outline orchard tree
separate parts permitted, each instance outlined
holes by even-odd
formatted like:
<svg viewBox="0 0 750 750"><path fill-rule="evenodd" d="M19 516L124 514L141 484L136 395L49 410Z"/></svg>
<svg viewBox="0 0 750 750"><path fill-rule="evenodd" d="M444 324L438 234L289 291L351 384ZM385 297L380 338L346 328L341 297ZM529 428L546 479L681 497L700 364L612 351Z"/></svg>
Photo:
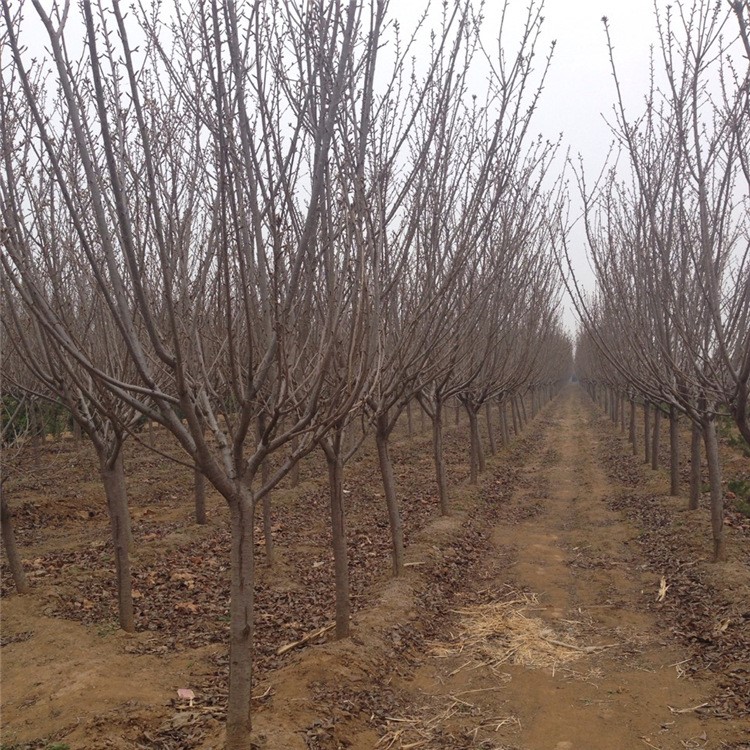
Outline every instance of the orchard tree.
<svg viewBox="0 0 750 750"><path fill-rule="evenodd" d="M227 501L232 530L228 748L250 747L254 560L253 521L257 504L347 409L326 387L337 343L336 323L367 293L323 295L315 309L314 338L297 325L325 284L326 265L319 259L327 234L321 218L330 206L344 206L350 196L331 175L332 144L357 122L368 132L359 97L361 80L378 52L385 6L317 2L268 9L259 3L241 9L233 2L200 2L188 8L177 5L169 26L155 13L137 13L126 18L117 0L108 11L85 1L80 7L85 46L80 60L73 60L66 36L73 22L73 9L32 4L48 36L49 55L32 61L23 49L23 19L6 3L3 8L7 39L3 97L11 117L29 125L25 136L33 157L19 164L16 148L5 154L6 173L16 187L4 199L3 265L19 289L35 289L30 307L42 327L103 390L171 431L185 452ZM75 250L87 264L117 351L125 352L131 370L126 378L95 357L88 340L74 339L63 320L29 273L28 255L45 251L26 243L36 220L28 194L42 175L49 176L49 196L75 231ZM298 446L258 485L263 461L295 439ZM297 377L300 363L306 363L305 378ZM52 221L48 211L38 221ZM255 437L260 416L265 422Z"/></svg>
<svg viewBox="0 0 750 750"><path fill-rule="evenodd" d="M705 446L711 489L711 512L715 559L724 559L723 498L715 420L726 404L739 420L747 397L748 297L747 193L741 193L740 180L746 181L746 120L737 116L747 105L747 73L737 74L724 38L732 12L722 4L678 3L658 17L660 64L653 64L667 84L659 87L653 75L644 113L633 119L625 109L611 42L610 53L617 95L613 131L629 161L630 177L622 179L610 171L591 188L579 174L579 186L584 200L587 235L597 279L599 309L596 316L579 289L575 296L586 327L602 357L643 395L645 405L667 406L671 419L673 482L676 469L676 413L683 412L700 428ZM645 433L652 466L658 465L658 414L652 437ZM711 91L719 80L720 96ZM742 7L734 8L742 22Z"/></svg>

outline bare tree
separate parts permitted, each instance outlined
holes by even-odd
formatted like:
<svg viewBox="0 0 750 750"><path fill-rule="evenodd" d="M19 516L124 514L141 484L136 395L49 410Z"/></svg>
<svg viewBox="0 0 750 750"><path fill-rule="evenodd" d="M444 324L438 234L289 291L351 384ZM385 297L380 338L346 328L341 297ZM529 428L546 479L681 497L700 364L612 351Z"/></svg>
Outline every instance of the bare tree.
<svg viewBox="0 0 750 750"><path fill-rule="evenodd" d="M7 501L4 485L22 460L24 450L28 445L29 422L28 417L28 397L26 393L14 394L7 389L5 378L1 378L0 394L2 405L0 432L0 447L3 453L3 469L0 478L0 522L3 543L16 590L20 594L28 593L29 587L22 561L16 542L12 512Z"/></svg>
<svg viewBox="0 0 750 750"><path fill-rule="evenodd" d="M131 578L130 559L133 543L124 472L122 450L126 436L138 425L139 415L136 410L100 387L95 379L68 356L57 340L46 332L20 305L23 300L28 305L52 305L71 337L88 339L91 354L101 363L122 376L115 351L108 349L112 331L107 328L107 319L98 309L97 296L78 291L90 289L56 251L66 247L66 237L48 225L40 235L16 235L27 262L24 284L17 276L4 275L2 280L3 298L3 338L7 349L16 359L16 367L10 370L4 367L3 377L18 389L63 404L83 431L87 434L96 453L110 521L115 558L119 624L125 630L131 632L135 628ZM35 244L46 233L43 241L50 250L44 255L49 267L32 262ZM8 196L9 174L0 175L0 193ZM46 297L38 291L46 286ZM55 281L51 284L44 282L45 277ZM12 287L11 278L15 279L17 286Z"/></svg>
<svg viewBox="0 0 750 750"><path fill-rule="evenodd" d="M747 338L747 212L738 211L734 191L742 161L736 112L745 100L744 79L722 76L722 105L711 95L708 75L718 65L733 70L721 37L730 14L719 5L697 2L692 5L679 3L658 18L662 68L668 85L661 90L652 79L645 112L633 120L625 111L611 43L610 52L618 95L613 130L629 159L631 179L621 181L610 171L590 190L580 181L586 207L587 231L600 292L597 317L580 292L576 296L584 313L584 321L603 357L643 395L646 422L652 406L686 414L702 428L711 485L711 509L715 559L724 559L723 500L715 420L725 403L737 412L736 394L742 390L741 361ZM661 412L657 410L652 434L646 426L646 460L656 467L658 455L658 422ZM677 460L673 427L673 478Z"/></svg>
<svg viewBox="0 0 750 750"><path fill-rule="evenodd" d="M20 11L3 4L2 167L4 289L21 300L11 321L17 344L36 376L65 396L67 408L114 436L110 456L131 428L131 413L166 427L186 455L185 462L225 497L231 526L230 641L227 748L250 747L256 508L262 503L270 558L270 493L306 454L320 446L328 460L336 566L338 635L348 629L345 522L341 483L344 432L357 419L373 424L388 503L396 574L403 566L403 542L389 446L391 432L404 407L437 376L470 312L477 312L488 360L468 369L482 377L481 404L504 390L517 391L519 418L526 413L521 394L535 379L541 358L533 341L555 329L551 278L534 305L528 283L504 300L490 288L499 278L505 291L525 268L538 280L548 267L546 230L519 219L542 201L539 185L554 145L529 141L529 123L544 81L531 85L542 6L532 5L516 56L493 58L480 46L479 15L468 2L446 9L423 69L407 67L413 49L388 22L386 1L237 3L233 0L201 0L171 9L138 5L127 17L119 0L106 7L84 0L78 7L30 2L45 32L48 51L32 60L23 46L26 30ZM480 52L490 70L489 94L483 106L467 103L466 65ZM472 144L453 181L452 156ZM76 320L88 313L98 335L90 337ZM84 30L80 53L69 37L76 23ZM443 227L441 211L456 194L460 199ZM476 301L457 304L463 289L476 295ZM383 66L387 41L395 50Z"/></svg>
<svg viewBox="0 0 750 750"><path fill-rule="evenodd" d="M358 80L378 50L383 7L369 16L356 4L311 2L302 14L291 4L274 13L258 4L246 9L218 1L176 10L172 28L166 29L158 18L140 14L138 33L146 38L146 55L136 55L129 39L133 28L115 1L110 16L84 2L85 51L80 64L72 60L65 39L68 7L47 13L38 1L33 5L49 36L53 100L61 116L49 119L19 38L19 19L3 6L13 64L6 101L28 118L35 159L19 184L33 185L34 174L50 174L58 205L76 231L76 250L89 267L116 336L133 369L126 380L91 356L87 342L73 340L38 288L33 310L43 328L100 387L170 430L213 486L226 498L232 525L230 663L227 747L249 748L254 555L252 530L255 506L339 416L340 403L323 392L336 344L335 325L352 296L325 297L316 311L319 320L308 330L294 324L325 284L318 250L324 238L321 217L330 205L344 205L339 183L330 179L331 143L357 109ZM3 264L23 288L28 288L25 235L31 219L25 198L12 195L6 206ZM298 445L259 487L255 482L265 459L296 437ZM261 414L267 419L257 441L253 427ZM304 379L295 375L307 364ZM325 334L313 340L310 330Z"/></svg>

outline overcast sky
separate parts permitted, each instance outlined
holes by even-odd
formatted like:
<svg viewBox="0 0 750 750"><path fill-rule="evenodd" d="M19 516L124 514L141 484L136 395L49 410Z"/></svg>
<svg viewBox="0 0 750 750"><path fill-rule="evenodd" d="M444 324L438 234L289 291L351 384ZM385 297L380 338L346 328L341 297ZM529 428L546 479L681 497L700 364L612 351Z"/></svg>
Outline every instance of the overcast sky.
<svg viewBox="0 0 750 750"><path fill-rule="evenodd" d="M546 134L561 132L573 158L581 154L586 171L591 175L597 174L605 162L613 138L603 117L611 120L615 91L607 49L602 16L608 17L618 73L626 98L626 105L634 113L641 109L648 85L650 46L657 41L653 0L548 0L545 7L545 22L548 38L556 39L557 43L546 89L540 101L537 123L539 130ZM570 236L571 249L575 253L576 273L585 282L590 282L591 276L585 256L583 231L574 229ZM573 328L575 317L571 304L566 300L566 322ZM578 213L575 204L572 208L572 217ZM667 2L660 2L660 8L666 7Z"/></svg>
<svg viewBox="0 0 750 750"><path fill-rule="evenodd" d="M537 123L542 133L562 132L574 153L581 152L587 162L592 162L592 166L604 160L611 138L601 113L610 114L615 94L606 45L602 16L608 16L617 66L630 104L638 106L642 101L648 85L649 46L656 41L654 6L652 0L548 0L545 7L545 22L548 37L558 40L546 90L540 104Z"/></svg>
<svg viewBox="0 0 750 750"><path fill-rule="evenodd" d="M552 40L557 40L552 63L531 131L553 139L562 133L564 146L574 160L581 154L588 175L598 174L606 160L613 139L604 117L610 118L615 94L602 17L607 15L615 51L615 58L628 109L634 113L640 110L648 87L650 46L657 42L654 0L546 0L544 7L544 32L538 54L546 54ZM509 54L515 48L521 21L525 18L528 0L509 0L509 9L515 24L510 24L504 40L504 47ZM578 277L590 285L592 277L586 260L583 231L574 228L570 237ZM391 2L391 11L408 29L413 26L426 3ZM504 0L485 0L485 30L489 45L497 32ZM567 298L565 321L573 331L575 315ZM439 18L441 2L435 2L435 17ZM661 10L667 7L667 0L657 0ZM577 206L572 205L571 219L579 213ZM477 77L477 85L481 85L481 76Z"/></svg>
<svg viewBox="0 0 750 750"><path fill-rule="evenodd" d="M546 0L544 7L544 31L538 52L540 65L553 39L557 41L552 64L531 130L553 140L562 133L564 150L568 150L574 160L581 154L587 174L592 177L601 171L613 138L603 117L611 118L615 92L601 17L608 16L616 63L628 110L632 114L641 111L648 84L650 46L657 43L654 0ZM427 4L427 0L391 0L390 15L399 19L405 31L413 28ZM520 28L530 0L509 0L510 21L503 45L509 55L516 49ZM589 285L592 277L585 258L584 236L579 227L570 234L570 246L574 255L577 277ZM485 41L493 50L504 0L485 0ZM433 0L428 26L438 27L443 0ZM573 329L575 317L567 302L566 323ZM477 87L483 86L484 74L479 70L474 81ZM674 0L656 0L661 12ZM570 213L573 218L580 213L575 202ZM43 43L33 32L31 42ZM576 201L575 189L571 184L571 198ZM447 0L449 9L455 0Z"/></svg>

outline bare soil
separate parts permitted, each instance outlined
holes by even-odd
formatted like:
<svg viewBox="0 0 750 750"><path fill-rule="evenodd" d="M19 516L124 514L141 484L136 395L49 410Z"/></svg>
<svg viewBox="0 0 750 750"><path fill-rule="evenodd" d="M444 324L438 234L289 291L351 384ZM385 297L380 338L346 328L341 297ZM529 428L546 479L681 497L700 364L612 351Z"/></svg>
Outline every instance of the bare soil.
<svg viewBox="0 0 750 750"><path fill-rule="evenodd" d="M258 747L283 749L468 748L531 750L750 748L750 547L744 519L730 514L728 564L711 564L708 510L686 512L687 498L669 498L666 474L649 470L629 455L625 441L578 388L570 387L541 413L524 434L493 457L479 487L468 487L466 422L448 431L447 447L455 513L438 518L427 430L408 438L404 427L394 451L407 540L407 575L390 581L387 521L372 447L346 471L354 610L352 639L336 643L321 637L278 657L277 649L331 623L333 596L324 466L316 456L304 462L300 487L282 487L273 497L277 562L266 568L258 529L259 580L255 730ZM136 544L134 559L138 633L118 632L106 516L93 458L85 445L68 440L45 446L37 463L7 484L33 592L23 597L12 594L7 569L2 569L2 748L164 749L221 747L226 666L228 533L222 500L209 492L209 526L191 523L191 473L133 444L125 460ZM750 471L746 457L727 452L728 476ZM177 698L177 688L191 688L197 696L192 706ZM160 448L170 450L167 436L156 432Z"/></svg>

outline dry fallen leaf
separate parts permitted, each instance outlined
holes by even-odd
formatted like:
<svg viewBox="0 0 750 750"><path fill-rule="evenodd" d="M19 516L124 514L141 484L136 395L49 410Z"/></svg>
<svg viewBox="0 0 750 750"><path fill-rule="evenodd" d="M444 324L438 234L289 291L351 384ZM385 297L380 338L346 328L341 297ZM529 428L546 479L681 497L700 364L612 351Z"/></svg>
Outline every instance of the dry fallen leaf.
<svg viewBox="0 0 750 750"><path fill-rule="evenodd" d="M667 591L669 587L667 584L666 578L662 575L660 582L659 590L656 601L660 602L664 601L666 597Z"/></svg>

